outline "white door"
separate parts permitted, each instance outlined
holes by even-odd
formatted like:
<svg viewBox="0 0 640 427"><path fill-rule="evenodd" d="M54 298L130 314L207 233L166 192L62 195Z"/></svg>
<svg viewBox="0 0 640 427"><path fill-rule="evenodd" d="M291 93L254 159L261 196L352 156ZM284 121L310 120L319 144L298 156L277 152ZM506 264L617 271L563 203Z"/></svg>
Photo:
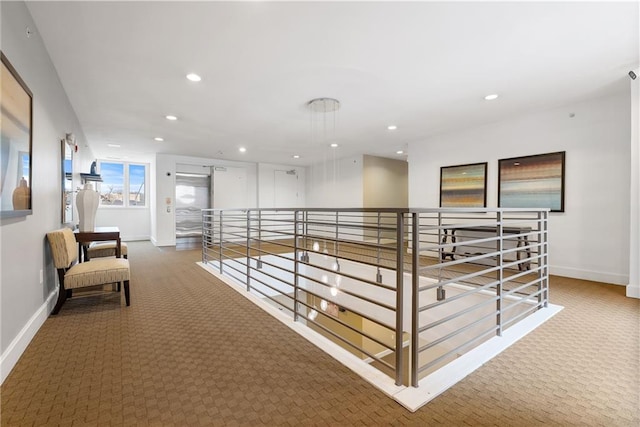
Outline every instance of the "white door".
<svg viewBox="0 0 640 427"><path fill-rule="evenodd" d="M233 208L245 209L250 207L247 203L247 172L245 168L231 167L215 167L213 173L213 207L217 209L235 209Z"/></svg>
<svg viewBox="0 0 640 427"><path fill-rule="evenodd" d="M298 177L295 170L286 171L282 170L274 170L274 208L293 208L298 207Z"/></svg>

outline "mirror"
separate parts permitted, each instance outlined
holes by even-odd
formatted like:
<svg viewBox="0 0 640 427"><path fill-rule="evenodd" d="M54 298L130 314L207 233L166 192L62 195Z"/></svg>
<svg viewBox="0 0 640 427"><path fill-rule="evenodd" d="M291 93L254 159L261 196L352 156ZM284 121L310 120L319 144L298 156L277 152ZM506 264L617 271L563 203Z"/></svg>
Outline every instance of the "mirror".
<svg viewBox="0 0 640 427"><path fill-rule="evenodd" d="M0 147L0 217L11 217L28 215L32 213L31 187L32 183L32 94L4 54L0 52L1 59L0 84L1 88L0 107L1 116L0 120L2 124L0 134L1 138Z"/></svg>
<svg viewBox="0 0 640 427"><path fill-rule="evenodd" d="M62 224L69 224L73 223L74 202L73 181L73 149L71 144L74 144L73 138L72 134L67 134L66 138L61 140L62 177L62 205Z"/></svg>

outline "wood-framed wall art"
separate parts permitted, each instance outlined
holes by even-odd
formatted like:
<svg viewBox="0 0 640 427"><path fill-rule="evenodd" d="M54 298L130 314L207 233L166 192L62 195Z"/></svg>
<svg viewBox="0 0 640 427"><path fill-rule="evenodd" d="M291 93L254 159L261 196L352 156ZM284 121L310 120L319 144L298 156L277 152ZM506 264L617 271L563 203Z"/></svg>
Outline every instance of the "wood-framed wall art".
<svg viewBox="0 0 640 427"><path fill-rule="evenodd" d="M487 195L487 162L479 163L440 167L440 207L444 208L479 207L483 208L486 207Z"/></svg>
<svg viewBox="0 0 640 427"><path fill-rule="evenodd" d="M552 212L564 212L565 178L565 151L503 159L499 159L498 194L498 207L517 208L548 208Z"/></svg>
<svg viewBox="0 0 640 427"><path fill-rule="evenodd" d="M6 57L4 52L0 52L1 61L0 80L1 88L0 107L1 133L0 152L0 218L23 216L32 214L32 147L33 131L32 127L33 109L33 94Z"/></svg>

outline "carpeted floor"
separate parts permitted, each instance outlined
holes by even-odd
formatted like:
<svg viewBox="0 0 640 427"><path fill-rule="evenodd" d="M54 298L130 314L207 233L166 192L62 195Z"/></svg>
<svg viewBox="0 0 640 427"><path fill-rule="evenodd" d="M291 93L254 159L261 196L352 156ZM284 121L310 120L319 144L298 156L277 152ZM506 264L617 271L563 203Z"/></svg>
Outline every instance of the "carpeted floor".
<svg viewBox="0 0 640 427"><path fill-rule="evenodd" d="M624 298L624 287L555 277L551 281L551 302L565 306L565 310L423 408L412 414L196 265L201 256L198 250L182 251L156 248L147 242L128 243L132 272L132 305L126 309L118 293L69 299L59 314L47 320L1 388L1 425L150 425L154 426L241 425L497 425L501 426L570 425L636 426L640 424L640 317L640 300Z"/></svg>

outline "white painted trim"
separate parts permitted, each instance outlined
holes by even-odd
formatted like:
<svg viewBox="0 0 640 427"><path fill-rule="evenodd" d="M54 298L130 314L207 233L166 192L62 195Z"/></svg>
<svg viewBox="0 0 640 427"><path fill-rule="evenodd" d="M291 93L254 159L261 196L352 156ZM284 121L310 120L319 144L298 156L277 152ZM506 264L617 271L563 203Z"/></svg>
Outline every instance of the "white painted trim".
<svg viewBox="0 0 640 427"><path fill-rule="evenodd" d="M41 306L33 315L3 353L0 357L0 384L2 384L14 367L35 335L44 323L53 309L58 292L57 289L52 292Z"/></svg>
<svg viewBox="0 0 640 427"><path fill-rule="evenodd" d="M615 273L579 269L571 267L566 267L554 265L550 265L550 274L566 277L612 284L621 285L625 285L629 283L629 276Z"/></svg>
<svg viewBox="0 0 640 427"><path fill-rule="evenodd" d="M626 286L626 296L632 298L640 298L640 285L634 285L630 284Z"/></svg>
<svg viewBox="0 0 640 427"><path fill-rule="evenodd" d="M546 307L526 317L503 332L502 336L497 336L482 344L420 380L418 388L409 387L395 395L394 399L409 410L414 412L460 381L523 337L541 325L563 309L562 306L550 304Z"/></svg>
<svg viewBox="0 0 640 427"><path fill-rule="evenodd" d="M261 298L247 291L244 285L230 277L219 273L213 266L198 262L197 264L249 300L287 326L374 386L412 412L418 409L467 376L491 359L561 311L563 307L552 304L528 316L504 331L501 337L494 337L419 381L419 388L397 386L391 378L338 345L287 315Z"/></svg>
<svg viewBox="0 0 640 427"><path fill-rule="evenodd" d="M335 359L391 398L405 387L395 385L394 380L377 369L365 363L359 358L345 349L309 328L305 325L298 322L294 321L292 317L285 314L259 297L251 293L246 291L246 287L228 276L222 275L212 266L197 262L197 264L259 307Z"/></svg>
<svg viewBox="0 0 640 427"><path fill-rule="evenodd" d="M135 235L131 236L122 236L121 239L123 241L129 242L130 241L148 241L150 240L150 236L148 235Z"/></svg>
<svg viewBox="0 0 640 427"><path fill-rule="evenodd" d="M176 244L174 240L173 242L167 241L158 241L154 239L151 239L151 242L155 245L153 246L161 247L172 246L176 246Z"/></svg>

